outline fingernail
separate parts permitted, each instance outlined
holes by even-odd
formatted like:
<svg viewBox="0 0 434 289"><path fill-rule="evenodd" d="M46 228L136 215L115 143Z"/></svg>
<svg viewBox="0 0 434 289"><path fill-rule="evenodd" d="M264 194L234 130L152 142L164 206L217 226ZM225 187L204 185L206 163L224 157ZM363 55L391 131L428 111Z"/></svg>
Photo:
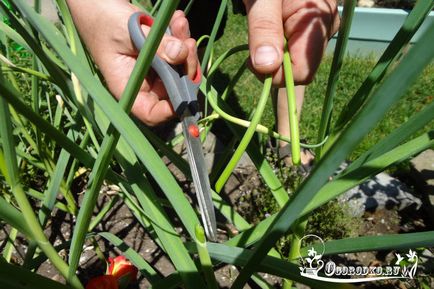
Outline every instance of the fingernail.
<svg viewBox="0 0 434 289"><path fill-rule="evenodd" d="M257 48L254 57L254 64L258 66L265 66L270 65L274 63L278 60L278 52L274 46L269 45L265 45Z"/></svg>
<svg viewBox="0 0 434 289"><path fill-rule="evenodd" d="M175 60L181 51L182 47L182 43L179 41L174 40L169 42L168 42L165 48L165 52L168 57Z"/></svg>

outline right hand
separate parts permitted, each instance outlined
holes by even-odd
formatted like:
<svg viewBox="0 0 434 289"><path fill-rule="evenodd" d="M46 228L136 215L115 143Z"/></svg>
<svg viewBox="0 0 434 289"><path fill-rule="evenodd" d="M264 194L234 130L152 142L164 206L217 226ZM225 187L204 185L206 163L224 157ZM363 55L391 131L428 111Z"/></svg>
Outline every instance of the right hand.
<svg viewBox="0 0 434 289"><path fill-rule="evenodd" d="M68 3L73 14L74 20L85 43L104 77L108 87L115 97L119 99L128 81L136 61L138 54L130 38L127 24L129 17L140 9L124 1L115 0L103 1L69 0ZM171 19L170 26L173 36L165 35L158 49L157 54L169 63L175 65L183 64L190 79L195 76L199 63L197 55L195 40L191 38L187 19L182 11L176 11ZM152 126L157 125L175 117L175 113L170 102L162 81L154 74L150 74L143 83L132 108L132 113L145 124ZM142 26L145 35L149 33L150 27Z"/></svg>

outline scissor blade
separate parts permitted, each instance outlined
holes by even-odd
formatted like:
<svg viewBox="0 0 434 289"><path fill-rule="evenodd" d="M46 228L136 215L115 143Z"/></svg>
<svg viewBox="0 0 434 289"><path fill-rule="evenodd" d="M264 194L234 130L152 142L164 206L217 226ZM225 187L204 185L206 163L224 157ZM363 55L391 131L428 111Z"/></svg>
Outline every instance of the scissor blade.
<svg viewBox="0 0 434 289"><path fill-rule="evenodd" d="M194 116L185 116L182 121L183 129L185 137L187 149L187 153L190 164L193 182L195 187L202 220L205 230L205 232L209 240L216 241L217 231L216 224L216 220L214 208L211 195L211 191L207 169L202 148L202 144L200 140L200 136L192 136L189 132L192 126L197 128L197 124Z"/></svg>

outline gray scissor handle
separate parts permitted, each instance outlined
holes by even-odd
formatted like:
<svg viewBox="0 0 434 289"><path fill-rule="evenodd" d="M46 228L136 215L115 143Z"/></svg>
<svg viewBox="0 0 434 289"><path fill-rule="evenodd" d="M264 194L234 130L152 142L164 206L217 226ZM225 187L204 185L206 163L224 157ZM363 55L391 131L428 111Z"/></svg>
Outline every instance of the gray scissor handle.
<svg viewBox="0 0 434 289"><path fill-rule="evenodd" d="M200 70L194 82L185 75L183 75L165 61L155 54L152 63L152 67L162 80L168 94L173 107L178 116L183 116L188 108L190 114L199 117L199 106L197 98L197 94L200 83ZM138 50L142 48L146 40L146 37L141 29L141 25L152 26L153 21L152 17L143 12L135 12L130 18L128 22L128 27L131 39ZM170 30L166 33L170 34Z"/></svg>
<svg viewBox="0 0 434 289"><path fill-rule="evenodd" d="M152 67L160 77L166 89L173 107L176 112L181 118L183 126L184 135L186 139L187 149L187 153L192 173L192 178L196 189L196 193L206 234L210 240L216 241L217 229L215 213L211 195L211 190L207 171L199 135L193 135L189 130L191 126L197 129L197 120L199 117L199 105L197 99L197 94L201 76L199 68L194 80L189 79L188 76L182 73L157 56L154 56L152 63ZM140 26L143 25L152 26L153 20L150 16L142 12L136 12L129 19L128 25L130 36L137 49L141 49L145 42L146 38Z"/></svg>

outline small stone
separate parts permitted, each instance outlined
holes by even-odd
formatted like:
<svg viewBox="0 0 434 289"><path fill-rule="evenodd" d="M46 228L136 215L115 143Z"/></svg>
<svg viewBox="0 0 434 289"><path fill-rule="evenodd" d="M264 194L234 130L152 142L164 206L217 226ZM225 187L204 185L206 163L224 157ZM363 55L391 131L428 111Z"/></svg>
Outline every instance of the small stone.
<svg viewBox="0 0 434 289"><path fill-rule="evenodd" d="M93 251L95 249L93 245L91 246L85 246L83 250L84 251Z"/></svg>
<svg viewBox="0 0 434 289"><path fill-rule="evenodd" d="M423 221L419 220L414 220L414 222L413 222L415 226L420 227L424 227L424 225Z"/></svg>
<svg viewBox="0 0 434 289"><path fill-rule="evenodd" d="M434 160L434 150L428 149L412 159L411 161L412 169L412 176L415 182L415 186L417 187L419 191L423 192L423 199L425 207L428 213L434 218Z"/></svg>
<svg viewBox="0 0 434 289"><path fill-rule="evenodd" d="M409 207L413 207L415 210L419 210L422 204L420 199L413 195L412 191L401 181L385 173L381 173L348 191L339 197L340 201L348 205L350 213L354 216L361 216L365 211L372 212L383 209L390 210L396 209L400 211Z"/></svg>
<svg viewBox="0 0 434 289"><path fill-rule="evenodd" d="M64 282L64 278L59 274L57 274L53 276L52 279L53 280L57 282L62 283Z"/></svg>

